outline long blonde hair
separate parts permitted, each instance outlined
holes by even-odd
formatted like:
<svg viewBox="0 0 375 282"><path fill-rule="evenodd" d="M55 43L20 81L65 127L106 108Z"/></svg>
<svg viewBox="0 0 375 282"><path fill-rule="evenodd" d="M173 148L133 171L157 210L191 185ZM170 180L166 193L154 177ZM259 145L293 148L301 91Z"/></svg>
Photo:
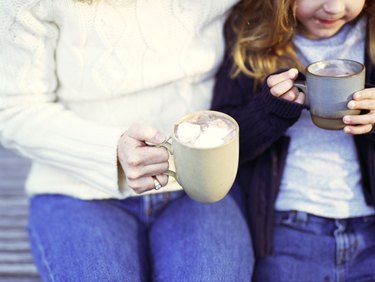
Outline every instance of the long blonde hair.
<svg viewBox="0 0 375 282"><path fill-rule="evenodd" d="M235 36L233 41L232 54L234 61L234 65L232 74L234 77L242 73L255 79L255 87L259 87L267 75L271 74L281 68L297 67L302 73L304 69L297 56L292 41L297 29L296 8L296 0L242 0L235 6L227 23L227 28L231 29ZM375 63L375 0L367 0L363 11L368 17L368 49L372 63Z"/></svg>

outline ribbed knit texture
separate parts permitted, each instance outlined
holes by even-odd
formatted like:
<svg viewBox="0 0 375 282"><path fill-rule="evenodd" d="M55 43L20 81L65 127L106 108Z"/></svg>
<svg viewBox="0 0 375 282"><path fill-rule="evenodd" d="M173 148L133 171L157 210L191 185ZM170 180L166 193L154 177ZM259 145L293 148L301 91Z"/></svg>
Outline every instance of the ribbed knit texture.
<svg viewBox="0 0 375 282"><path fill-rule="evenodd" d="M195 1L111 1L101 0L89 5L70 0L30 0L26 1L3 1L0 10L0 139L2 144L35 161L26 186L29 193L62 193L86 199L115 197L123 198L133 194L130 189L120 189L117 171L117 143L119 137L133 121L142 121L156 127L168 135L175 120L185 113L208 108L212 97L213 76L221 60L223 52L223 38L222 29L226 14L235 1L219 0Z"/></svg>

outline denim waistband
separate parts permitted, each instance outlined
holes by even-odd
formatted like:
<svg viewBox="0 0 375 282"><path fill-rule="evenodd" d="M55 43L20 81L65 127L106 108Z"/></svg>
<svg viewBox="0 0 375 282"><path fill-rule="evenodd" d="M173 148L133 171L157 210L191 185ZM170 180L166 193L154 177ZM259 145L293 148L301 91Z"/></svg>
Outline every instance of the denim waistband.
<svg viewBox="0 0 375 282"><path fill-rule="evenodd" d="M360 229L364 226L375 223L375 215L372 215L360 217L355 217L342 219L338 218L328 218L315 215L300 211L275 211L275 223L280 224L289 224L301 226L301 227L306 226L313 226L322 234L332 234L338 227L343 228L346 230L353 230Z"/></svg>
<svg viewBox="0 0 375 282"><path fill-rule="evenodd" d="M112 200L112 203L119 206L124 209L136 216L139 220L146 224L151 224L154 220L167 205L177 199L187 194L183 191L175 191L173 192L165 192L132 197L127 198L123 200Z"/></svg>

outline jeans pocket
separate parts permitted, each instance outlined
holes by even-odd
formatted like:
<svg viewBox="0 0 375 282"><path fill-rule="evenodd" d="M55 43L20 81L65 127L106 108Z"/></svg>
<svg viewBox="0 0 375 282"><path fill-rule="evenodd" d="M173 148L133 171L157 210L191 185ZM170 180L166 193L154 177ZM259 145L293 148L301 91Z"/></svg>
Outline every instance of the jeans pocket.
<svg viewBox="0 0 375 282"><path fill-rule="evenodd" d="M291 230L295 230L299 232L310 233L320 233L319 229L322 224L319 219L315 219L314 217L310 215L305 212L295 211L290 211L288 212L276 212L275 220L274 225L275 228L286 228Z"/></svg>

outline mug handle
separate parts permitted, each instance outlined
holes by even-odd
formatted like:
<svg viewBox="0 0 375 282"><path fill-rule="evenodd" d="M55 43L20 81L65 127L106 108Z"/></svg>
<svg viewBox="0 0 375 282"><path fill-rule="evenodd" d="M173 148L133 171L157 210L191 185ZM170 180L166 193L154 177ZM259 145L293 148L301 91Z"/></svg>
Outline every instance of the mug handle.
<svg viewBox="0 0 375 282"><path fill-rule="evenodd" d="M308 106L309 106L308 95L308 91L306 81L298 80L294 82L293 85L299 89L302 90L303 93L305 93L305 105Z"/></svg>
<svg viewBox="0 0 375 282"><path fill-rule="evenodd" d="M153 145L154 146L158 148L162 147L166 148L168 152L172 155L173 155L173 149L171 141L173 139L170 137L168 137L165 141L159 144ZM177 176L176 172L171 170L167 170L164 174L172 177L178 182L181 187L182 187L177 178Z"/></svg>

